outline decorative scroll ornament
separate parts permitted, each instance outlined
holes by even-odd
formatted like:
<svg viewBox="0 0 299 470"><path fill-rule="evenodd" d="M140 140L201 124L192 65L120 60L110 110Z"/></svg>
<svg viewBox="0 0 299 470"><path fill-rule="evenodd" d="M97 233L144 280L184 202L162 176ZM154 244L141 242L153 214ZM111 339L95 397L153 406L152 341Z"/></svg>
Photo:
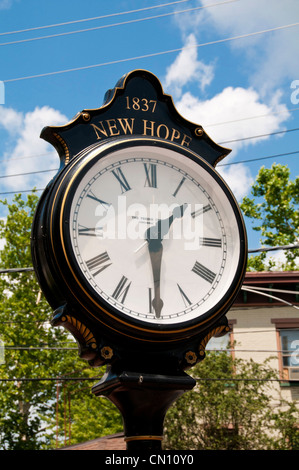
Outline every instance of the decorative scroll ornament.
<svg viewBox="0 0 299 470"><path fill-rule="evenodd" d="M229 326L222 325L215 328L208 333L201 342L199 346L199 353L202 358L205 354L205 350L206 346L210 339L214 336L222 336L230 331L230 330Z"/></svg>
<svg viewBox="0 0 299 470"><path fill-rule="evenodd" d="M77 330L77 335L73 331L74 336L83 340L85 346L90 347L93 349L97 349L97 344L93 334L84 324L75 318L69 315L68 315L61 317L61 322L67 322L71 325Z"/></svg>

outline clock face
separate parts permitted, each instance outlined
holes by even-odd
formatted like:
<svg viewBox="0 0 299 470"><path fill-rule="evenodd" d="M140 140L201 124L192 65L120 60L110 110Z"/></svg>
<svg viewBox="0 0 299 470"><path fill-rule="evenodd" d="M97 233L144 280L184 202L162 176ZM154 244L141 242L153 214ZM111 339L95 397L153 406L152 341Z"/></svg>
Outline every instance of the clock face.
<svg viewBox="0 0 299 470"><path fill-rule="evenodd" d="M110 312L129 322L142 322L147 328L178 328L189 323L204 322L211 314L215 315L227 300L227 296L240 273L241 254L243 249L240 241L244 236L238 210L229 190L217 173L203 160L191 152L175 145L147 142L141 139L134 144L112 145L109 152L103 154L99 148L90 151L78 164L64 195L64 209L69 221L63 228L68 262L80 286L96 304L103 306L106 312Z"/></svg>

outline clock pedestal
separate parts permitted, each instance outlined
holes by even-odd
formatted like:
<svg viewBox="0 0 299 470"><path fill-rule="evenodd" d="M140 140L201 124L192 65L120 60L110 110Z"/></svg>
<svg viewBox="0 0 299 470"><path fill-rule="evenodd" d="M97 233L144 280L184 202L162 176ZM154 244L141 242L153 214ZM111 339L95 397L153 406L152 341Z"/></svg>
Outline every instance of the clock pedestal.
<svg viewBox="0 0 299 470"><path fill-rule="evenodd" d="M192 389L195 385L195 380L183 372L179 375L170 376L154 374L147 374L125 371L118 373L113 371L113 368L109 368L99 383L94 386L92 390L95 395L105 396L118 408L122 415L124 424L125 439L128 451L158 451L162 449L163 429L163 424L166 413L171 404L185 392Z"/></svg>

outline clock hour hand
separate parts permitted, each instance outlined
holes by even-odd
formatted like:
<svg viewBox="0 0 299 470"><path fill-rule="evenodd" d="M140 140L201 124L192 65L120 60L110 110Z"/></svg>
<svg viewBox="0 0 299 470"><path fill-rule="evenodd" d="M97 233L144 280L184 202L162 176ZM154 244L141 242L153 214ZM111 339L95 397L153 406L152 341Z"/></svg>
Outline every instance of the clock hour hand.
<svg viewBox="0 0 299 470"><path fill-rule="evenodd" d="M160 240L149 240L148 246L151 262L153 274L154 286L154 298L152 302L152 305L155 311L156 318L160 318L161 314L161 311L163 307L163 302L160 296L160 287L161 267L161 263L163 251L163 247Z"/></svg>
<svg viewBox="0 0 299 470"><path fill-rule="evenodd" d="M161 263L163 251L163 247L162 243L163 237L167 234L174 219L177 218L182 217L187 206L187 204L183 204L182 206L175 208L171 216L166 219L160 220L152 227L148 228L145 234L146 241L148 242L148 248L150 256L153 274L154 284L154 298L152 302L152 305L155 311L156 318L160 318L163 305L163 301L160 296L160 285L161 267Z"/></svg>
<svg viewBox="0 0 299 470"><path fill-rule="evenodd" d="M186 211L187 205L188 204L183 204L180 206L175 208L173 211L172 215L165 219L161 219L157 221L157 222L154 226L149 228L146 232L146 240L153 239L151 240L156 239L162 241L164 237L168 233L171 226L175 218L181 218L184 214L185 209Z"/></svg>

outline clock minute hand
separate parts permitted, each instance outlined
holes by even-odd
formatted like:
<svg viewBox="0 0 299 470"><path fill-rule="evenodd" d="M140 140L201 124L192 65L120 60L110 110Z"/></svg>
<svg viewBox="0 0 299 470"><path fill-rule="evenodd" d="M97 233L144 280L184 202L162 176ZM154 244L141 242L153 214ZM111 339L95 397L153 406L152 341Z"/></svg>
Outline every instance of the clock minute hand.
<svg viewBox="0 0 299 470"><path fill-rule="evenodd" d="M152 302L152 305L155 311L156 318L160 318L162 309L164 304L160 296L160 286L161 268L161 264L163 252L163 247L162 243L163 237L167 234L172 223L175 218L182 217L187 205L183 204L182 206L175 208L172 214L169 218L163 220L159 220L154 226L149 228L146 232L145 237L148 243L148 248L150 256L153 274L154 286L154 298Z"/></svg>

